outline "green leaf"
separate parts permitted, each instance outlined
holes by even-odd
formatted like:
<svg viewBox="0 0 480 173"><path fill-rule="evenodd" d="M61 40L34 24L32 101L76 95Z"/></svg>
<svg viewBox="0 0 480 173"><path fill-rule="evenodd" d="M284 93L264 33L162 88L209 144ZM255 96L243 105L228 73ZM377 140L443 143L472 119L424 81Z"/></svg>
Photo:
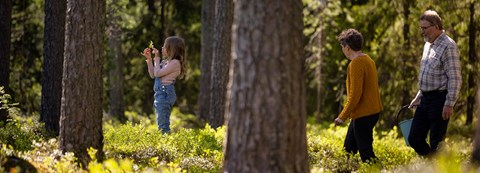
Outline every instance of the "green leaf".
<svg viewBox="0 0 480 173"><path fill-rule="evenodd" d="M153 43L154 42L150 40L148 48L152 49L154 47Z"/></svg>

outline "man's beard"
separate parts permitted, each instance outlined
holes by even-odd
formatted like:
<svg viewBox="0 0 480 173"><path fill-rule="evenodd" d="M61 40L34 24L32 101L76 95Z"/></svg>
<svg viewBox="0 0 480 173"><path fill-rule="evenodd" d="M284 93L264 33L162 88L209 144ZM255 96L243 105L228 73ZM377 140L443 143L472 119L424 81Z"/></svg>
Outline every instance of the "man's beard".
<svg viewBox="0 0 480 173"><path fill-rule="evenodd" d="M423 38L425 42L429 42L429 38L426 36L423 37Z"/></svg>

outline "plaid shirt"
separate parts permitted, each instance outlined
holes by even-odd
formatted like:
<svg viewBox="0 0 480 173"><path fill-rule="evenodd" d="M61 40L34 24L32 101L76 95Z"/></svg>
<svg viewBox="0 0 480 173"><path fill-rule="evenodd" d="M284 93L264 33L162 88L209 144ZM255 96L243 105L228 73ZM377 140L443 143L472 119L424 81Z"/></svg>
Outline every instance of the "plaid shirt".
<svg viewBox="0 0 480 173"><path fill-rule="evenodd" d="M425 92L437 90L447 90L448 92L446 97L446 101L444 105L453 106L458 98L462 80L459 52L458 48L455 42L443 32L433 43L426 42L424 47L420 70L419 83L419 87L422 92Z"/></svg>

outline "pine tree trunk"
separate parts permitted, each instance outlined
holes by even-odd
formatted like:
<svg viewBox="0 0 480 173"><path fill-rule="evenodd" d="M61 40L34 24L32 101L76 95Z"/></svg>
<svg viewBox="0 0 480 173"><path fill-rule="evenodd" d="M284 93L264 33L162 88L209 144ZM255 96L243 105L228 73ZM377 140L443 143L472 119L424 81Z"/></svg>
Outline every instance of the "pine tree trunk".
<svg viewBox="0 0 480 173"><path fill-rule="evenodd" d="M210 104L211 92L210 88L211 82L211 73L213 54L214 39L213 38L215 14L215 0L202 0L202 32L201 45L201 49L200 72L201 70L200 79L200 88L198 100L199 109L198 116L200 119L207 120L211 118Z"/></svg>
<svg viewBox="0 0 480 173"><path fill-rule="evenodd" d="M272 0L245 0L235 2L235 12L232 41L233 47L233 63L231 81L232 85L230 93L229 108L227 115L228 129L226 140L224 171L229 172L273 172L277 173L290 172L304 173L309 172L307 155L306 132L305 74L305 61L303 49L303 37L302 2L297 0L286 0L282 1Z"/></svg>
<svg viewBox="0 0 480 173"><path fill-rule="evenodd" d="M480 120L480 107L477 106L477 111L476 109L477 115L477 121L474 139L473 149L472 156L472 162L479 166L480 162ZM480 103L480 87L478 86L477 85L476 95L476 99L477 103ZM477 80L480 80L480 76L477 76Z"/></svg>
<svg viewBox="0 0 480 173"><path fill-rule="evenodd" d="M11 40L11 28L12 6L12 0L1 0L0 3L0 86L3 86L5 93L10 94L9 88L10 70L10 51L11 43L10 38ZM5 122L7 119L8 111L4 109L0 109L0 122ZM0 108L2 105L0 102Z"/></svg>
<svg viewBox="0 0 480 173"><path fill-rule="evenodd" d="M316 98L317 102L316 113L315 118L318 123L322 122L325 119L321 116L323 100L322 97L322 67L323 61L322 50L321 52L323 45L323 31L322 27L319 27L315 37L315 45L317 45L319 49L315 52L316 56L315 76L315 80L317 83L317 89L316 87L317 93Z"/></svg>
<svg viewBox="0 0 480 173"><path fill-rule="evenodd" d="M411 6L410 0L404 0L403 3L403 15L404 19L403 32L403 40L404 38L403 49L406 50L410 50L410 40L409 36L410 28L409 20L408 19L410 15L410 4ZM409 79L408 73L402 73L402 79L404 82L401 95L402 95L402 102L400 106L402 106L410 103L411 99L410 89L409 85L406 84L408 79ZM408 69L407 62L411 62L411 57L410 51L402 51L402 57L404 58L401 58L402 62L402 70L405 72L412 69Z"/></svg>
<svg viewBox="0 0 480 173"><path fill-rule="evenodd" d="M44 58L42 74L42 87L41 106L40 121L45 123L45 127L48 133L58 136L59 132L59 126L62 90L62 77L64 56L65 34L65 25L67 1L65 0L45 0L45 25L44 38Z"/></svg>
<svg viewBox="0 0 480 173"><path fill-rule="evenodd" d="M102 87L103 45L103 41L105 17L106 1L102 0L88 1L68 0L66 25L65 60L64 64L62 85L63 83L60 126L60 149L65 152L73 152L85 167L91 158L88 156L87 149L91 147L97 150L97 158L101 160L103 155L102 113Z"/></svg>
<svg viewBox="0 0 480 173"><path fill-rule="evenodd" d="M156 14L155 0L147 0L148 10L148 14L144 16L143 22L141 22L145 24L145 29L150 32L155 30L153 21ZM145 95L143 100L142 109L143 113L148 117L148 115L150 115L154 113L153 108L154 97L154 93L153 89L147 89L143 90ZM147 80L145 87L148 88L153 88L154 83L153 81L155 80ZM145 76L148 76L148 71L144 69ZM162 0L162 2L162 9L164 5Z"/></svg>
<svg viewBox="0 0 480 173"><path fill-rule="evenodd" d="M209 123L211 127L216 128L221 126L224 124L224 120L226 103L226 95L229 76L229 72L231 57L231 39L233 19L233 0L216 0L216 9L214 35L214 42L213 57L211 73L212 78L211 81L211 95L210 102L211 118L209 118Z"/></svg>
<svg viewBox="0 0 480 173"><path fill-rule="evenodd" d="M476 111L477 121L474 139L473 149L472 156L472 162L476 164L478 166L480 163L480 108L478 105ZM469 29L475 29L475 23L472 15L474 14L475 10L474 2L471 2L470 6L471 18ZM480 86L476 85L476 103L480 103ZM469 55L473 50L473 56L477 57L475 55L474 47L470 47L469 51ZM477 70L476 75L477 81L480 80L480 76ZM476 34L472 35L475 36L475 35Z"/></svg>
<svg viewBox="0 0 480 173"><path fill-rule="evenodd" d="M121 43L120 39L121 29L117 23L119 19L117 14L118 6L118 0L113 0L109 7L109 15L110 17L108 21L109 47L109 57L112 64L111 69L109 69L109 82L110 86L109 93L109 104L110 102L109 111L110 115L117 118L120 122L124 123L127 119L124 113L125 106L124 101L124 76L123 72L124 64L124 59L121 52Z"/></svg>
<svg viewBox="0 0 480 173"><path fill-rule="evenodd" d="M475 87L477 86L476 81L475 79L478 73L478 62L475 51L476 47L475 42L477 37L476 36L476 26L474 16L475 11L475 7L473 2L471 2L470 7L470 14L469 35L469 64L475 65L474 66L474 68L469 70L468 75L468 90L470 91L474 91ZM468 93L467 100L467 110L466 114L467 116L466 121L466 125L470 125L473 121L473 115L475 103L475 92L466 92Z"/></svg>

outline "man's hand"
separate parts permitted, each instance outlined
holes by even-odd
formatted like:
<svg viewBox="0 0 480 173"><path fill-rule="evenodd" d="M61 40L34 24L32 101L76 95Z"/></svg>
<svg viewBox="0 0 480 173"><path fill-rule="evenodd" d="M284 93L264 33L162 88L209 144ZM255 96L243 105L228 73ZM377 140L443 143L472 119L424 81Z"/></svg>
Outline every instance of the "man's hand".
<svg viewBox="0 0 480 173"><path fill-rule="evenodd" d="M339 119L341 118L336 118L334 121L335 126L336 126L340 125L344 123L343 120Z"/></svg>
<svg viewBox="0 0 480 173"><path fill-rule="evenodd" d="M443 107L443 111L442 116L444 120L448 120L450 118L453 113L453 108L452 106L448 106L446 105Z"/></svg>
<svg viewBox="0 0 480 173"><path fill-rule="evenodd" d="M415 108L420 105L420 101L421 101L420 97L415 97L411 102L409 106L407 107L411 109L411 108Z"/></svg>

